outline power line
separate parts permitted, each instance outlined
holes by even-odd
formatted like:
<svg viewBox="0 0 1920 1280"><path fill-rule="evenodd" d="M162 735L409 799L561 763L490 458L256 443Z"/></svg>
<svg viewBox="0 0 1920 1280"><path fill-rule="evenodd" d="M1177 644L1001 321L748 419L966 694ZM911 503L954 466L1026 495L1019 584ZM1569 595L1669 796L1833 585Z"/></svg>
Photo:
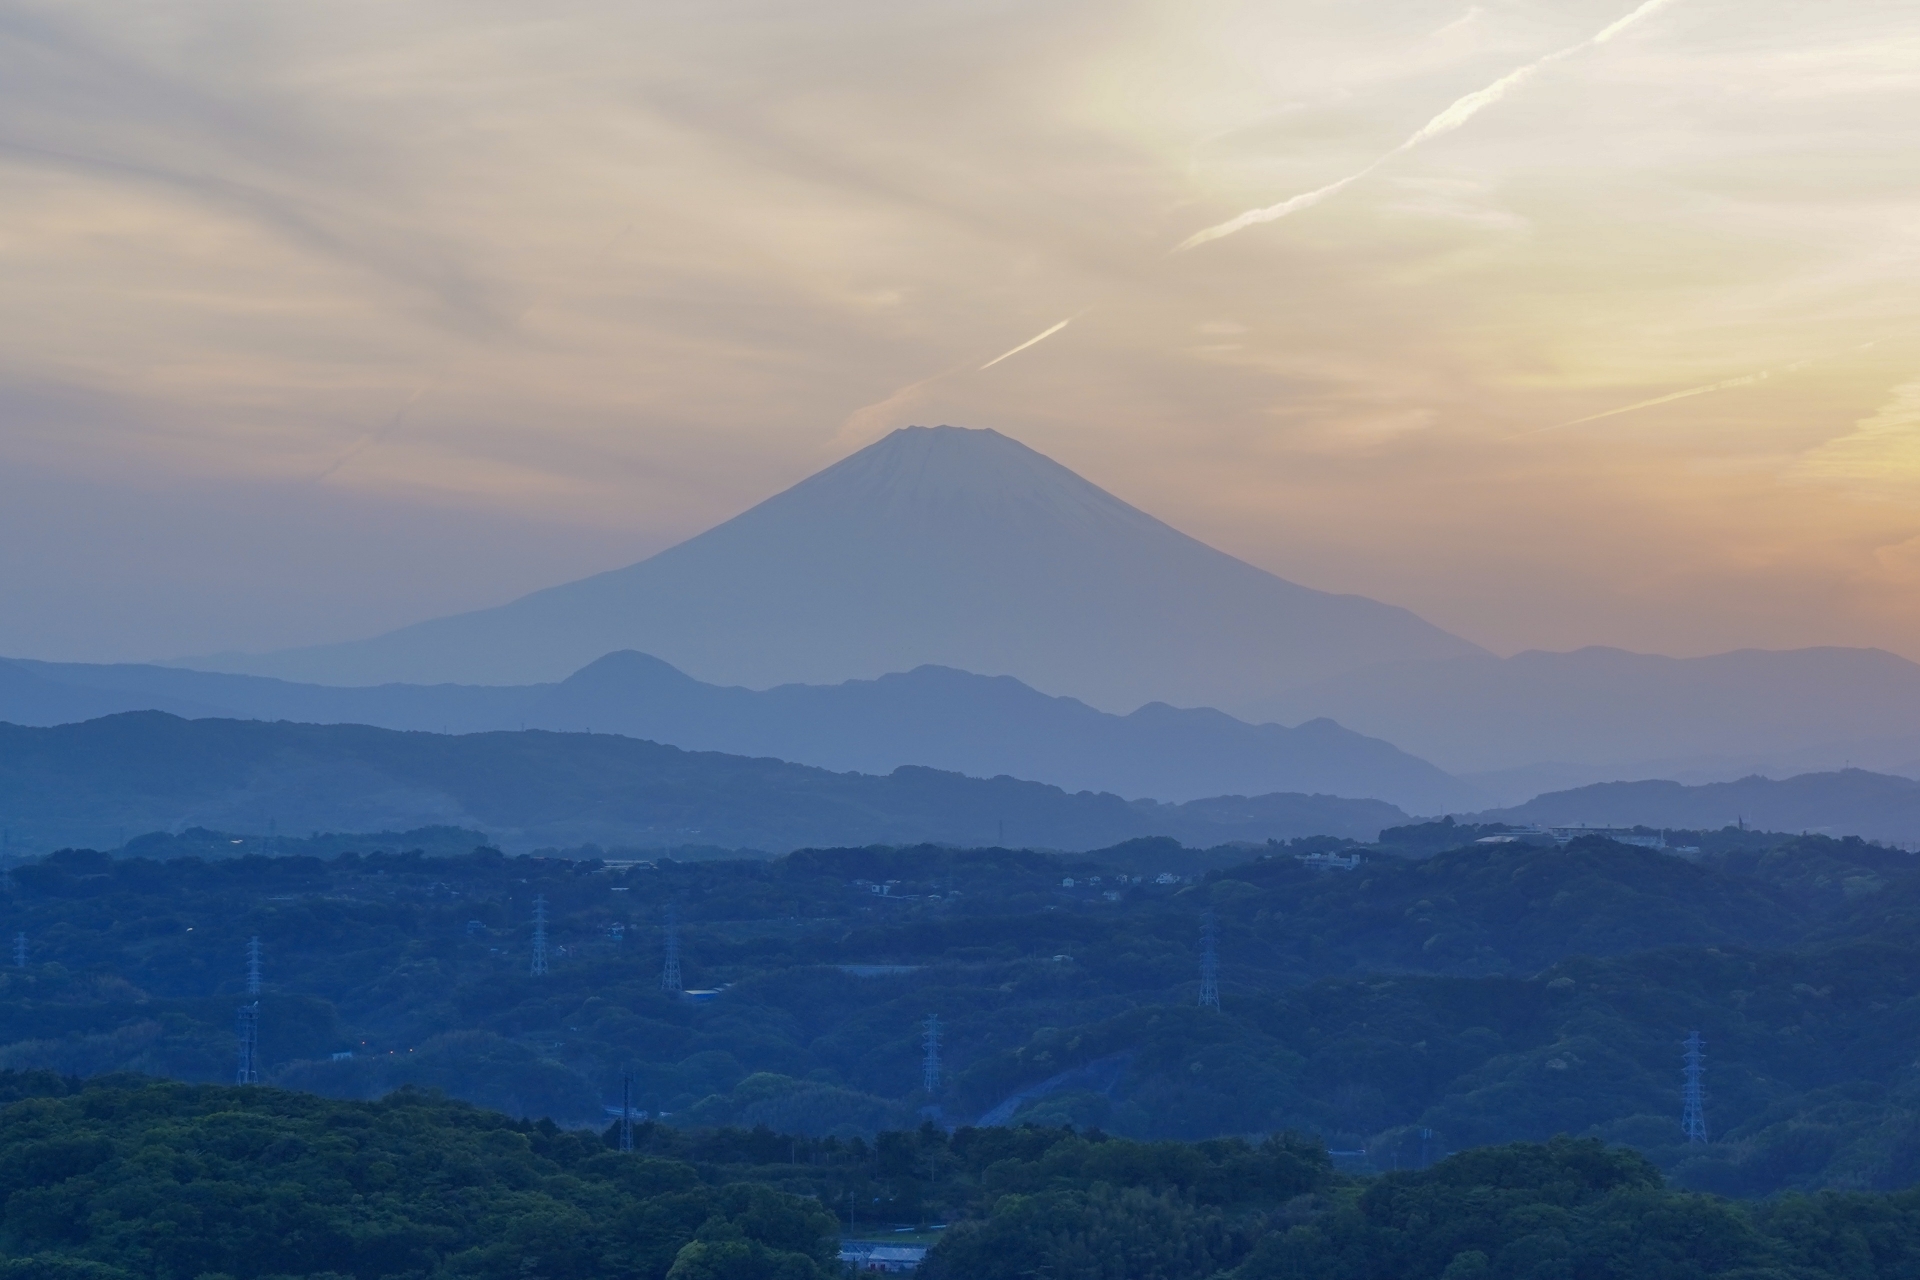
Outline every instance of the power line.
<svg viewBox="0 0 1920 1280"><path fill-rule="evenodd" d="M1219 961L1217 951L1217 925L1214 913L1209 909L1203 917L1202 940L1202 953L1200 963L1201 984L1198 1003L1201 1007L1216 1010L1220 1009L1219 986Z"/></svg>
<svg viewBox="0 0 1920 1280"><path fill-rule="evenodd" d="M660 988L676 996L684 990L681 966L679 921L677 904L668 903L664 937L664 956Z"/></svg>
<svg viewBox="0 0 1920 1280"><path fill-rule="evenodd" d="M534 901L532 953L530 973L534 976L545 976L548 972L547 939L547 918L546 901L543 895L537 895Z"/></svg>
<svg viewBox="0 0 1920 1280"><path fill-rule="evenodd" d="M1682 1127L1686 1142L1703 1144L1709 1141L1704 1111L1703 1076L1703 1039L1698 1031L1693 1031L1685 1041Z"/></svg>

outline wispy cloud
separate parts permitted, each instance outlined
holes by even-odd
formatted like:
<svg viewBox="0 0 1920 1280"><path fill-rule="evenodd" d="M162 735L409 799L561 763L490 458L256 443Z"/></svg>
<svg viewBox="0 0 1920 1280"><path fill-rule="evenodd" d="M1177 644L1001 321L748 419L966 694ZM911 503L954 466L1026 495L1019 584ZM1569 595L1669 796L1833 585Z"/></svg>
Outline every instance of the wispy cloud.
<svg viewBox="0 0 1920 1280"><path fill-rule="evenodd" d="M1430 33L1429 39L1438 39L1446 36L1461 28L1471 25L1484 16L1485 9L1476 3L1470 6L1463 14Z"/></svg>
<svg viewBox="0 0 1920 1280"><path fill-rule="evenodd" d="M1852 430L1813 449L1800 459L1795 472L1804 477L1840 482L1910 499L1920 474L1920 376L1894 386L1875 414L1856 421Z"/></svg>
<svg viewBox="0 0 1920 1280"><path fill-rule="evenodd" d="M1177 245L1174 252L1184 252L1258 224L1273 222L1313 206L1376 171L1388 161L1439 136L1457 129L1488 107L1495 104L1550 65L1596 45L1605 44L1673 0L1646 0L1638 7L1589 38L1543 56L1512 71L1487 86L1458 98L1398 146L1358 171L1315 190L1295 196L1274 205L1249 210L1232 219L1196 233Z"/></svg>

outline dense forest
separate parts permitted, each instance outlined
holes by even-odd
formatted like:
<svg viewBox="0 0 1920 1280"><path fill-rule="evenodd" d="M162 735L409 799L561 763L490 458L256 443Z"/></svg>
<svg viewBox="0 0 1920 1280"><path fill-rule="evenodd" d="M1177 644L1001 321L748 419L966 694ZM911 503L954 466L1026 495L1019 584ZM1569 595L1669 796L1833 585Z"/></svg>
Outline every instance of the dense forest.
<svg viewBox="0 0 1920 1280"><path fill-rule="evenodd" d="M208 831L139 840L120 857L70 850L12 868L0 915L24 962L0 970L0 1066L85 1076L124 1070L200 1083L232 1080L248 938L261 939L260 1050L268 1082L340 1099L373 1099L410 1085L565 1127L603 1125L629 1074L636 1105L669 1127L749 1127L845 1141L922 1122L1066 1124L1148 1142L1294 1131L1314 1135L1351 1174L1423 1167L1448 1151L1570 1134L1635 1147L1680 1186L1741 1196L1826 1187L1891 1190L1920 1181L1920 877L1909 854L1852 841L1728 831L1689 834L1690 857L1592 839L1553 847L1443 823L1386 832L1377 847L1332 840L1196 851L1149 839L1073 859L1010 849L877 848L804 851L776 859L623 863L580 850L571 858L353 850L283 841L272 858ZM1679 1141L1680 1040L1697 1029L1707 1040L1709 1144ZM1211 912L1218 934L1220 1009L1198 1006L1202 921ZM661 989L663 940L670 911L677 927L686 994ZM546 907L549 972L530 973L535 898ZM942 1063L930 1092L922 1064L927 1017L939 1018ZM1348 871L1299 856L1338 851L1356 860Z"/></svg>
<svg viewBox="0 0 1920 1280"><path fill-rule="evenodd" d="M1010 1280L1039 1275L1125 1280L1495 1280L1576 1276L1596 1280L1852 1280L1913 1274L1920 1265L1920 1192L1789 1194L1758 1205L1672 1189L1642 1156L1588 1139L1474 1149L1421 1169L1358 1179L1335 1171L1319 1141L1289 1134L1196 1142L1138 1142L1065 1128L921 1128L843 1140L734 1129L688 1131L646 1122L622 1152L615 1131L565 1130L404 1089L375 1102L340 1101L263 1087L189 1085L117 1075L83 1083L45 1073L0 1073L0 1276L7 1280L398 1280L822 1280L837 1273L841 1235L872 1237L887 1219L923 1228L928 1280Z"/></svg>

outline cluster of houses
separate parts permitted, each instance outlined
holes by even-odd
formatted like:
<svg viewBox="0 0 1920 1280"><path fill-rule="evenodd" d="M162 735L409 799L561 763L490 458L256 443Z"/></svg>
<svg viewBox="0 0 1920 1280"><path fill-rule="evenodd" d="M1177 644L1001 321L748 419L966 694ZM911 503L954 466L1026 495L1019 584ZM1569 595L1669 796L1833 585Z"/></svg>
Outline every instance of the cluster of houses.
<svg viewBox="0 0 1920 1280"><path fill-rule="evenodd" d="M856 1240L843 1240L839 1256L840 1262L859 1272L903 1273L915 1271L927 1255L927 1247L919 1245L895 1244Z"/></svg>
<svg viewBox="0 0 1920 1280"><path fill-rule="evenodd" d="M1361 862L1360 854L1343 854L1331 852L1316 852L1296 855L1298 861L1309 869L1332 871L1351 871L1357 869Z"/></svg>
<svg viewBox="0 0 1920 1280"><path fill-rule="evenodd" d="M1670 852L1680 855L1699 854L1699 847L1669 845L1664 832L1650 833L1635 828L1580 825L1554 826L1537 825L1503 834L1482 837L1474 843L1491 844L1551 841L1560 846L1585 837L1599 837L1618 844Z"/></svg>

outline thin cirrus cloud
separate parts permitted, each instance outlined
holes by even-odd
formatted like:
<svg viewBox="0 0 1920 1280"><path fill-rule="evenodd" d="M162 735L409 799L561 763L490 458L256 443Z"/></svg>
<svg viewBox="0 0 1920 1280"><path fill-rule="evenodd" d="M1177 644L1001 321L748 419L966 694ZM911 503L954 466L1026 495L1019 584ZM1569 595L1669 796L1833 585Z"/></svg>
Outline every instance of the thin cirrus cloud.
<svg viewBox="0 0 1920 1280"><path fill-rule="evenodd" d="M1876 489L1903 498L1920 477L1920 376L1890 388L1888 399L1872 414L1857 421L1852 430L1809 452L1800 462L1799 473L1807 478L1841 483L1852 488Z"/></svg>
<svg viewBox="0 0 1920 1280"><path fill-rule="evenodd" d="M1919 545L1910 413L1920 197L1895 179L1920 141L1920 16L1900 7L1685 0L1314 5L1142 0L1023 6L974 0L666 3L345 0L320 8L219 0L19 0L0 9L0 485L82 498L29 504L0 568L0 654L130 659L345 638L631 561L727 516L898 425L941 421L1003 429L1195 535L1302 583L1393 600L1496 649L1602 642L1681 653L1748 644L1875 643L1920 656L1919 557L1874 550ZM1175 256L1165 246L1237 208L1275 225ZM263 512L281 513L300 544L259 534ZM137 561L142 609L113 604Z"/></svg>

